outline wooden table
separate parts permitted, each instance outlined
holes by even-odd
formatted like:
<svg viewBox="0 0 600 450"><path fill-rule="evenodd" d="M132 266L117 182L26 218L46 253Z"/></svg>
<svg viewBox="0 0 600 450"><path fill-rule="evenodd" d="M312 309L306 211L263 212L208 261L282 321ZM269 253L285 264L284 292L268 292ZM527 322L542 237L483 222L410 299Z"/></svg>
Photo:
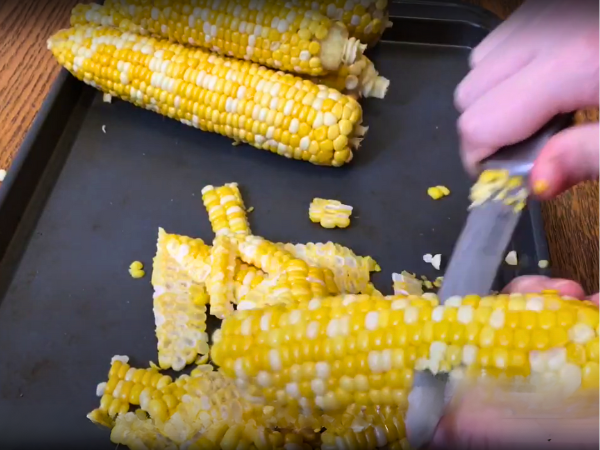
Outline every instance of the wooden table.
<svg viewBox="0 0 600 450"><path fill-rule="evenodd" d="M46 49L46 39L55 31L68 25L69 11L78 0L21 0L0 3L0 115L3 119L0 125L0 168L8 169L24 137L59 71L59 67ZM598 201L598 183L590 183L581 186L544 205L544 216L551 254L551 262L557 275L577 280L590 292L598 291ZM487 8L504 18L520 5L522 0L469 0Z"/></svg>

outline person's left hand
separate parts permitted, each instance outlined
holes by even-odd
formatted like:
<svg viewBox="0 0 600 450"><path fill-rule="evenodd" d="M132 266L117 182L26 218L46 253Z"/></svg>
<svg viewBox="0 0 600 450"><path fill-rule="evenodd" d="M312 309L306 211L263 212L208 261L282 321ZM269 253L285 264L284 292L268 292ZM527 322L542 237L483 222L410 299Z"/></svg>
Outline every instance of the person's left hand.
<svg viewBox="0 0 600 450"><path fill-rule="evenodd" d="M538 293L544 290L554 290L558 291L560 295L572 297L580 299L587 299L592 301L598 305L599 301L599 294L597 293L589 297L586 297L584 289L575 281L563 279L556 279L543 276L523 276L515 279L504 288L503 293Z"/></svg>

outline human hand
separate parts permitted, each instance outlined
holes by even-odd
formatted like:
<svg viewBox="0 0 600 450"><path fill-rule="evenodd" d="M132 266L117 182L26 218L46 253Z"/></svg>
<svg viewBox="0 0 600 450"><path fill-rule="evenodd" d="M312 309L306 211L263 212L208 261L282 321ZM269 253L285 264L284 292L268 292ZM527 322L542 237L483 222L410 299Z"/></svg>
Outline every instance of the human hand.
<svg viewBox="0 0 600 450"><path fill-rule="evenodd" d="M585 450L598 448L599 423L597 417L582 419L558 418L530 418L516 417L504 409L497 408L485 401L481 391L472 390L457 405L446 414L438 426L432 444L433 449L503 449L516 450L522 448L533 449L542 448L550 450L554 448L569 448ZM586 299L584 290L579 284L571 280L553 279L542 276L524 276L515 279L504 289L503 293L532 293L544 290L557 290L560 295ZM598 294L588 298L598 304Z"/></svg>
<svg viewBox="0 0 600 450"><path fill-rule="evenodd" d="M504 146L520 142L533 134L558 113L570 112L587 107L599 106L599 37L598 2L593 0L529 0L473 50L470 61L471 71L455 90L455 103L461 114L458 123L462 158L468 171L475 175L479 162ZM564 130L552 138L542 150L534 166L531 176L533 190L540 198L550 198L584 180L598 178L599 138L599 127L596 123L581 125Z"/></svg>

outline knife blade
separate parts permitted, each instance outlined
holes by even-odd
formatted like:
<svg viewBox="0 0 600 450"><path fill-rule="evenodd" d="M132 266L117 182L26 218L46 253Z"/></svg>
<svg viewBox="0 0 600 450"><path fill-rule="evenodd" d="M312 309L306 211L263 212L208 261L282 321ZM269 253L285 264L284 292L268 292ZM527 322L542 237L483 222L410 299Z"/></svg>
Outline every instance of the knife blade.
<svg viewBox="0 0 600 450"><path fill-rule="evenodd" d="M486 295L490 292L507 248L521 216L521 211L501 201L489 200L471 210L453 252L438 295L440 304L444 304L447 299L454 296L479 295ZM405 421L411 448L418 449L427 445L431 440L451 394L446 388L448 378L447 374L433 374L428 370L415 372L413 388L408 398L409 404ZM507 170L510 176L521 176L527 181L535 160L550 138L570 123L572 115L561 114L555 117L534 135L523 141L500 150L482 163L482 170Z"/></svg>

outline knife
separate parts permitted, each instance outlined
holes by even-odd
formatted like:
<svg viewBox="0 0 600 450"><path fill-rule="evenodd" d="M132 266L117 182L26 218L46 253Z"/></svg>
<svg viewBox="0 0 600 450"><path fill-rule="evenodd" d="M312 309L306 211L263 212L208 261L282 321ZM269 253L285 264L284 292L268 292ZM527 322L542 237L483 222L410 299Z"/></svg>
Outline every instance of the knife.
<svg viewBox="0 0 600 450"><path fill-rule="evenodd" d="M521 211L501 200L490 199L470 211L465 225L454 249L438 296L441 304L453 296L479 295L483 296L489 294L509 243L520 218ZM427 369L415 373L413 388L409 396L409 405L405 421L410 445L414 449L422 448L429 443L442 416L450 393L446 389L448 374L433 374ZM523 177L526 183L536 158L550 138L571 123L572 115L562 114L555 117L534 135L523 141L502 149L481 163L482 170L506 170L510 177L516 176Z"/></svg>

